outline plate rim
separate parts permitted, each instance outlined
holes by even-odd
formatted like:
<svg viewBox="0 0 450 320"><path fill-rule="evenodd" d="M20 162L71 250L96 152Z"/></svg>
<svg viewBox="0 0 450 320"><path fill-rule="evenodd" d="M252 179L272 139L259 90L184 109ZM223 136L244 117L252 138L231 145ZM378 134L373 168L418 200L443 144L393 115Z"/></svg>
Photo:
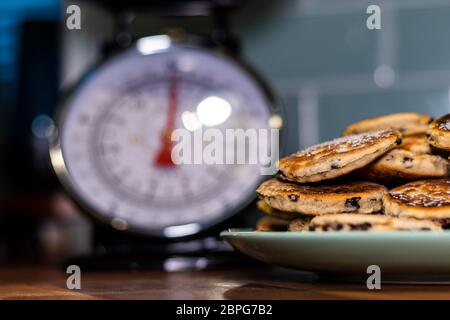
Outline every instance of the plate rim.
<svg viewBox="0 0 450 320"><path fill-rule="evenodd" d="M365 239L391 239L395 238L400 239L404 239L413 237L417 239L417 237L435 239L443 239L447 240L450 239L450 230L445 230L436 232L432 231L379 231L375 232L361 231L338 231L316 232L300 232L276 231L262 232L244 228L233 228L231 229L225 230L220 233L220 237L225 239L233 237L258 238L292 238L299 239L303 238L334 239L356 238Z"/></svg>

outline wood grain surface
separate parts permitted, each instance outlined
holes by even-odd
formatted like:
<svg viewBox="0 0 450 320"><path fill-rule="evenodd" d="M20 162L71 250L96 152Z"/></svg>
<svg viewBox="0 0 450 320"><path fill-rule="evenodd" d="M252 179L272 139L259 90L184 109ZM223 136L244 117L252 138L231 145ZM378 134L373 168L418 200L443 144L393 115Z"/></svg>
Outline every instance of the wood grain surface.
<svg viewBox="0 0 450 320"><path fill-rule="evenodd" d="M6 268L0 269L0 299L450 299L450 284L419 285L415 284L383 284L381 290L375 291L368 290L364 283L329 283L318 280L316 276L306 273L261 267L228 269L205 271L188 271L168 273L161 271L82 272L81 285L81 290L67 290L66 285L66 273L61 268L47 267L35 267L33 268Z"/></svg>

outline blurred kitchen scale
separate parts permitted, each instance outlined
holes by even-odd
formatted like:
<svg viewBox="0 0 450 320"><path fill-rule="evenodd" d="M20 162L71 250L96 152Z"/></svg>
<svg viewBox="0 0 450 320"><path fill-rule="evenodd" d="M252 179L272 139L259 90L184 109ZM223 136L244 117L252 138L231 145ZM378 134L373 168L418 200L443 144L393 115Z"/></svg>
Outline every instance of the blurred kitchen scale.
<svg viewBox="0 0 450 320"><path fill-rule="evenodd" d="M210 33L203 37L177 33L142 37L127 44L127 23L118 22L117 41L125 47L108 56L99 67L89 73L61 104L57 118L57 128L51 142L51 159L53 167L66 190L88 215L98 222L94 229L94 256L76 259L75 263L87 268L141 268L164 267L168 270L183 268L203 268L207 265L244 262L242 256L237 257L218 237L218 232L227 226L244 224L238 214L254 200L256 187L262 178L259 165L173 164L171 153L173 146L170 137L174 129L183 128L193 135L198 130L215 128L223 132L229 128L260 128L281 127L281 116L276 112L273 98L263 81L238 58L236 42L230 37L227 24L227 12L236 6L236 1L205 1L157 2L110 1L101 3L123 18L125 9L137 12L146 11L172 17L172 21L194 15L204 15L212 20Z"/></svg>

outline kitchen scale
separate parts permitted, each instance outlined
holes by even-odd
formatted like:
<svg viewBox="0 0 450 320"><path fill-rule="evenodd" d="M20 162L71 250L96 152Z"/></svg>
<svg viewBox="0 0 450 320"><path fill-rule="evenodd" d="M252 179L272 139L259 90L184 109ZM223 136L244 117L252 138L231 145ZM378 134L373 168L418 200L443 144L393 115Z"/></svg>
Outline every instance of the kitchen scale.
<svg viewBox="0 0 450 320"><path fill-rule="evenodd" d="M182 128L193 136L197 131L213 128L225 134L227 129L281 129L282 119L276 108L273 96L265 83L237 56L235 43L230 36L225 22L231 1L225 5L212 1L204 1L202 11L206 8L215 23L209 35L201 37L178 32L141 37L110 56L98 67L87 75L67 96L61 104L55 121L57 125L51 140L50 154L52 165L63 186L85 213L96 221L93 256L74 261L88 268L134 268L163 267L168 270L186 267L203 268L210 264L232 261L233 254L225 244L218 239L218 232L234 219L240 219L239 214L254 201L256 188L263 178L259 164L176 164L171 155L175 144L170 138L174 130ZM185 10L189 2L183 1L181 11L191 14L193 10ZM224 144L225 152L234 147ZM172 2L171 10L177 7L177 2Z"/></svg>

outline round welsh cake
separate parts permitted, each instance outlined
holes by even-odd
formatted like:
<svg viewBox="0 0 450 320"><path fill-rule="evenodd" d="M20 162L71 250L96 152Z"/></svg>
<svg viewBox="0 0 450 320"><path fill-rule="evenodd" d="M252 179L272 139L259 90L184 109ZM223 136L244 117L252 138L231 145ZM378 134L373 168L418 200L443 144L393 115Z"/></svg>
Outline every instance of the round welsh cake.
<svg viewBox="0 0 450 320"><path fill-rule="evenodd" d="M257 192L260 198L269 206L275 209L288 213L290 212L297 217L296 213L300 213L306 215L318 215L334 213L373 213L382 210L382 197L387 193L387 189L383 186L372 182L352 182L335 184L309 185L302 185L294 183L281 181L275 178L273 178L262 183Z"/></svg>
<svg viewBox="0 0 450 320"><path fill-rule="evenodd" d="M393 189L383 197L383 203L385 214L403 217L409 217L417 219L423 219L435 221L441 223L446 229L450 224L450 179L433 179L429 180L422 180L409 183Z"/></svg>
<svg viewBox="0 0 450 320"><path fill-rule="evenodd" d="M420 231L436 231L442 229L440 225L431 221L406 218L397 218L383 215L351 214L334 214L314 217L309 224L309 230L312 231L409 231L413 230ZM294 228L290 226L290 231Z"/></svg>
<svg viewBox="0 0 450 320"><path fill-rule="evenodd" d="M378 130L393 129L398 130L405 136L422 133L422 134L426 133L429 124L431 120L431 116L410 112L403 113L396 113L362 120L348 126L342 134L345 135L354 134Z"/></svg>
<svg viewBox="0 0 450 320"><path fill-rule="evenodd" d="M389 130L385 130L352 135L343 137L311 147L287 157L279 160L279 168L281 176L284 179L301 183L314 182L336 178L344 175L363 167L392 149L397 145L401 143L401 135L399 131Z"/></svg>

